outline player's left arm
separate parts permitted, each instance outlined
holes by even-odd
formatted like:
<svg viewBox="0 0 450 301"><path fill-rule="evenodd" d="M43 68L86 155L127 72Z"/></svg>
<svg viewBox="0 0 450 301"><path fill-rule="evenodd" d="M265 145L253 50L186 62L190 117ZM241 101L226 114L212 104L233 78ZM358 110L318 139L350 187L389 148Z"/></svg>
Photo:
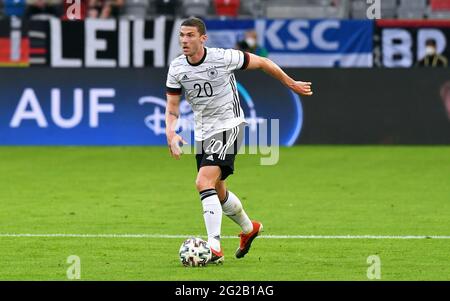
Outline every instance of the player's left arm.
<svg viewBox="0 0 450 301"><path fill-rule="evenodd" d="M248 64L246 69L260 69L277 79L287 87L291 89L294 92L298 94L309 96L313 94L311 87L312 83L310 82L297 81L293 79L288 75L275 63L269 59L250 53L245 53L249 55L248 60Z"/></svg>

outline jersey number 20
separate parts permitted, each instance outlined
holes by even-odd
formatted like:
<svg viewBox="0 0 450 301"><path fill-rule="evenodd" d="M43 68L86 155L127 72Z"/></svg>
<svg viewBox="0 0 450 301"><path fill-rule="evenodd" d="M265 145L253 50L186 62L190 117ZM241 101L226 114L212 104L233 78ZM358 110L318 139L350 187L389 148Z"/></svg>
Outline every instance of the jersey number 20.
<svg viewBox="0 0 450 301"><path fill-rule="evenodd" d="M194 84L194 89L198 89L198 93L196 97L209 97L213 95L213 90L211 85L209 82L205 82L202 90L202 86L199 84L198 83ZM203 91L205 95L202 95L202 91Z"/></svg>

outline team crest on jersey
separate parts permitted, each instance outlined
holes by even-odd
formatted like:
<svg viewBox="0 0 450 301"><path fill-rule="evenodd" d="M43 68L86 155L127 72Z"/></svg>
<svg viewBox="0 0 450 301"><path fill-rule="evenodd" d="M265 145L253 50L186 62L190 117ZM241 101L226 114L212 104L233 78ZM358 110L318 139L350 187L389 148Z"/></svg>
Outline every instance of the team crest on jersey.
<svg viewBox="0 0 450 301"><path fill-rule="evenodd" d="M210 79L213 79L217 77L218 76L218 72L215 66L213 67L211 67L207 69L207 74Z"/></svg>

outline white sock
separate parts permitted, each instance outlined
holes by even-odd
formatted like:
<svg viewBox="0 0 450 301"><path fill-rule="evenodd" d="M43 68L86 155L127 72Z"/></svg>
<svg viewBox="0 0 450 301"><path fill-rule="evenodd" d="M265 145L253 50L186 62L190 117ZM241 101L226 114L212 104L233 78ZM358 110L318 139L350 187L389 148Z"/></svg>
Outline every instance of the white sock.
<svg viewBox="0 0 450 301"><path fill-rule="evenodd" d="M253 229L253 225L251 221L244 210L241 202L237 196L233 193L231 191L227 191L227 196L224 203L222 205L223 213L231 219L242 228L242 230L245 234L250 233Z"/></svg>
<svg viewBox="0 0 450 301"><path fill-rule="evenodd" d="M200 196L202 201L203 209L203 214L208 236L208 242L210 247L217 251L221 251L220 242L221 227L222 217L222 209L217 193L215 189L207 189L200 192Z"/></svg>

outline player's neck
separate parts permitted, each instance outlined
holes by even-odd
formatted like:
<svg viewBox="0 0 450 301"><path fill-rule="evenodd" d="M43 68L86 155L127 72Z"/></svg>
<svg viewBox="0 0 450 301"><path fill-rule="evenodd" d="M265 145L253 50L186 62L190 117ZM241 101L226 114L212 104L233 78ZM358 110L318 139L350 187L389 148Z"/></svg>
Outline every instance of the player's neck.
<svg viewBox="0 0 450 301"><path fill-rule="evenodd" d="M196 66L194 65L199 65L204 61L206 54L206 50L203 46L197 53L192 56L188 56L186 57L189 63L190 64Z"/></svg>

